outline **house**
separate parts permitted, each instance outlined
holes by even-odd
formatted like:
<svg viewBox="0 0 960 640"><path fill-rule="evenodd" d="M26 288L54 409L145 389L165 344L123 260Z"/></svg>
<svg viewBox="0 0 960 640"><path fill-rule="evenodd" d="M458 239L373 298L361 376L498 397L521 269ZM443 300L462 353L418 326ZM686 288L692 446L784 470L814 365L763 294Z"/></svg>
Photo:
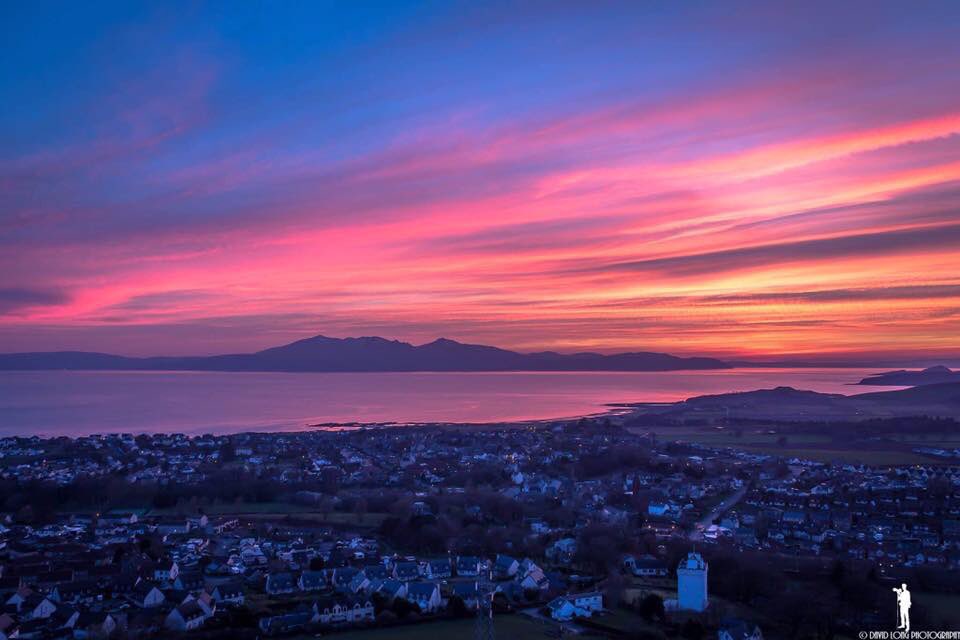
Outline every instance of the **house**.
<svg viewBox="0 0 960 640"><path fill-rule="evenodd" d="M179 574L179 567L175 561L171 561L169 562L161 563L154 567L153 572L153 579L162 582L170 581L171 582L175 581Z"/></svg>
<svg viewBox="0 0 960 640"><path fill-rule="evenodd" d="M235 605L243 605L245 600L243 586L239 583L231 581L217 585L212 590L211 595L215 602L220 603L225 603Z"/></svg>
<svg viewBox="0 0 960 640"><path fill-rule="evenodd" d="M480 575L480 560L475 556L458 556L456 560L456 567L457 575L463 577L475 577Z"/></svg>
<svg viewBox="0 0 960 640"><path fill-rule="evenodd" d="M171 611L166 618L164 624L165 628L174 631L188 631L196 629L200 627L208 617L206 613L196 600L190 600L178 606Z"/></svg>
<svg viewBox="0 0 960 640"><path fill-rule="evenodd" d="M368 565L363 568L363 572L369 580L384 580L390 577L391 573L383 564L375 564L373 565Z"/></svg>
<svg viewBox="0 0 960 640"><path fill-rule="evenodd" d="M31 593L20 605L19 609L22 618L26 620L39 619L46 619L53 615L57 609L57 605L50 599L35 593Z"/></svg>
<svg viewBox="0 0 960 640"><path fill-rule="evenodd" d="M357 571L352 578L347 586L348 591L355 594L366 590L370 584L370 580L368 579L363 571Z"/></svg>
<svg viewBox="0 0 960 640"><path fill-rule="evenodd" d="M112 634L117 627L117 623L110 613L102 612L82 612L73 623L73 637L78 640L84 640L96 638L103 638Z"/></svg>
<svg viewBox="0 0 960 640"><path fill-rule="evenodd" d="M374 621L374 608L370 600L358 599L352 599L342 596L332 596L319 599L313 604L314 619L321 624L333 626L357 624Z"/></svg>
<svg viewBox="0 0 960 640"><path fill-rule="evenodd" d="M315 622L316 618L315 613L310 609L304 607L295 611L280 614L261 617L259 621L259 628L265 633L269 635L288 634L303 630Z"/></svg>
<svg viewBox="0 0 960 640"><path fill-rule="evenodd" d="M93 602L102 591L94 580L84 580L82 581L70 582L54 586L49 593L49 597L57 603L66 604L72 604L80 602Z"/></svg>
<svg viewBox="0 0 960 640"><path fill-rule="evenodd" d="M796 525L801 525L805 523L807 519L806 513L801 510L789 510L784 512L782 519L783 524Z"/></svg>
<svg viewBox="0 0 960 640"><path fill-rule="evenodd" d="M345 591L349 590L352 582L357 575L362 575L362 571L354 567L344 567L340 568L337 568L334 573L334 586L339 590Z"/></svg>
<svg viewBox="0 0 960 640"><path fill-rule="evenodd" d="M587 614L588 618L593 612L603 611L603 597L601 592L594 591L567 595L566 597L578 608L588 612Z"/></svg>
<svg viewBox="0 0 960 640"><path fill-rule="evenodd" d="M320 571L303 571L299 577L297 582L298 586L301 591L316 591L324 589L326 586L326 581L324 572Z"/></svg>
<svg viewBox="0 0 960 640"><path fill-rule="evenodd" d="M376 592L381 594L389 601L399 598L405 598L407 593L407 587L406 583L393 579L387 579L378 582L377 584L371 584L371 592Z"/></svg>
<svg viewBox="0 0 960 640"><path fill-rule="evenodd" d="M464 603L468 610L474 610L478 608L480 599L480 594L477 582L460 582L452 584L452 594L460 598Z"/></svg>
<svg viewBox="0 0 960 640"><path fill-rule="evenodd" d="M452 566L449 558L441 558L437 559L429 560L426 564L424 575L430 579L446 579L452 577Z"/></svg>
<svg viewBox="0 0 960 640"><path fill-rule="evenodd" d="M156 526L156 532L164 537L180 534L187 534L190 530L190 524L189 520L185 520L179 523L175 522L161 523Z"/></svg>
<svg viewBox="0 0 960 640"><path fill-rule="evenodd" d="M34 593L29 587L21 586L9 596L5 603L5 604L14 608L19 612L23 603ZM21 582L15 578L14 579L17 583Z"/></svg>
<svg viewBox="0 0 960 640"><path fill-rule="evenodd" d="M69 606L60 606L54 611L53 615L48 618L48 623L52 628L61 629L72 629L79 617L80 613L79 611Z"/></svg>
<svg viewBox="0 0 960 640"><path fill-rule="evenodd" d="M748 527L738 527L734 533L734 538L738 545L749 547L757 547L759 544L755 529Z"/></svg>
<svg viewBox="0 0 960 640"><path fill-rule="evenodd" d="M273 573L268 575L265 584L265 592L272 595L291 594L296 590L296 583L291 573L282 572L284 573Z"/></svg>
<svg viewBox="0 0 960 640"><path fill-rule="evenodd" d="M647 510L648 515L660 517L667 517L679 514L679 508L675 505L663 502L649 502Z"/></svg>
<svg viewBox="0 0 960 640"><path fill-rule="evenodd" d="M763 640L762 633L758 625L739 619L731 618L721 621L718 631L718 640Z"/></svg>
<svg viewBox="0 0 960 640"><path fill-rule="evenodd" d="M557 540L551 546L547 548L546 553L547 558L553 561L561 563L569 563L577 552L577 543L575 539L570 537Z"/></svg>
<svg viewBox="0 0 960 640"><path fill-rule="evenodd" d="M541 567L540 567L530 560L524 560L521 564L521 568L517 575L518 585L525 591L538 591L543 592L549 590L550 586L550 581Z"/></svg>
<svg viewBox="0 0 960 640"><path fill-rule="evenodd" d="M200 572L192 571L183 571L178 573L177 577L172 581L175 588L186 591L199 591L205 588L205 584L203 576Z"/></svg>
<svg viewBox="0 0 960 640"><path fill-rule="evenodd" d="M419 568L416 562L399 562L395 564L393 571L393 577L399 580L405 581L416 580L419 576Z"/></svg>
<svg viewBox="0 0 960 640"><path fill-rule="evenodd" d="M584 610L578 609L571 599L565 596L559 596L549 602L546 607L549 614L552 619L563 622L569 621L576 617L580 617L590 615Z"/></svg>
<svg viewBox="0 0 960 640"><path fill-rule="evenodd" d="M551 529L549 525L545 520L538 518L530 518L529 521L529 527L531 532L535 534L544 534L549 533Z"/></svg>
<svg viewBox="0 0 960 640"><path fill-rule="evenodd" d="M160 633L167 616L160 610L156 608L135 610L127 613L127 632L131 638L155 636Z"/></svg>
<svg viewBox="0 0 960 640"><path fill-rule="evenodd" d="M624 561L624 565L634 576L643 577L665 577L669 575L669 567L662 561L651 555L645 555L638 558L627 556Z"/></svg>
<svg viewBox="0 0 960 640"><path fill-rule="evenodd" d="M493 569L496 577L502 579L506 579L514 577L517 573L520 566L518 561L512 557L501 554L498 554L495 560Z"/></svg>
<svg viewBox="0 0 960 640"><path fill-rule="evenodd" d="M432 582L413 582L408 585L406 599L419 607L422 613L432 613L440 609L442 603L439 588L437 584Z"/></svg>
<svg viewBox="0 0 960 640"><path fill-rule="evenodd" d="M160 606L165 600L165 596L155 584L147 581L141 581L137 583L129 597L131 601L139 607L144 608L150 608Z"/></svg>

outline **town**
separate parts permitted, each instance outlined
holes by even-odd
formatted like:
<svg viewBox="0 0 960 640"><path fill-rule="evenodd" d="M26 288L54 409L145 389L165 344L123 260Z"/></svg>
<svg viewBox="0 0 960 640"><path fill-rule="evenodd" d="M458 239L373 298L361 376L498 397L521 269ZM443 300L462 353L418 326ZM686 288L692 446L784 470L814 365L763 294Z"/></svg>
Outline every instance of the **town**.
<svg viewBox="0 0 960 640"><path fill-rule="evenodd" d="M394 628L423 628L424 637L454 629L472 638L476 625L489 626L500 638L555 637L577 634L607 637L751 639L785 637L825 638L887 622L890 585L904 581L937 599L950 597L960 565L960 467L942 463L872 466L825 462L680 441L598 419L546 423L490 426L331 427L300 432L194 436L116 434L69 438L16 437L0 439L0 640L41 638L220 637L311 637L316 633L388 637ZM917 600L913 620L937 625L944 613Z"/></svg>

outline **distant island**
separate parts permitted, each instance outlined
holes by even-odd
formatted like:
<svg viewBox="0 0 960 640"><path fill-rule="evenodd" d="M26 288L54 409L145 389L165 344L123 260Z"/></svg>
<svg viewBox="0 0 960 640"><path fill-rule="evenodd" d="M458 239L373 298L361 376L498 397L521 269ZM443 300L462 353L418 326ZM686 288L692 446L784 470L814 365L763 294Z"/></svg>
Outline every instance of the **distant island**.
<svg viewBox="0 0 960 640"><path fill-rule="evenodd" d="M726 369L732 367L728 363L708 357L680 357L654 352L633 352L609 355L588 352L569 354L551 352L521 353L490 346L466 344L443 338L419 346L378 337L334 338L320 335L254 353L204 356L134 358L103 353L70 351L0 354L0 370L119 370L144 371L293 372L469 372L512 371L660 371Z"/></svg>
<svg viewBox="0 0 960 640"><path fill-rule="evenodd" d="M866 377L860 381L858 385L883 386L915 386L946 383L951 382L960 382L960 371L953 371L944 366L934 366L921 370L914 371L906 370L897 370Z"/></svg>
<svg viewBox="0 0 960 640"><path fill-rule="evenodd" d="M782 387L750 391L698 396L676 403L634 404L638 415L689 423L736 420L790 422L845 420L856 421L883 418L922 416L938 418L960 418L960 382L918 386L907 389L866 393L848 396Z"/></svg>

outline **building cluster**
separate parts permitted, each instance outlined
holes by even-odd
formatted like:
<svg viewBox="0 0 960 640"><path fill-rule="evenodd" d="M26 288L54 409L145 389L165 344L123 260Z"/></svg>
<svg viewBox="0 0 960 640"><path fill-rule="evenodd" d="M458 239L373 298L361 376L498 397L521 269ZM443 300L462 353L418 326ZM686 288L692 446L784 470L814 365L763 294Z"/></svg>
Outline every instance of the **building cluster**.
<svg viewBox="0 0 960 640"><path fill-rule="evenodd" d="M707 563L699 553L670 557L669 545L731 545L760 552L824 555L909 566L932 565L960 569L960 470L946 466L868 467L817 463L731 449L670 442L614 428L559 424L479 430L415 427L189 437L184 435L105 435L72 439L0 438L0 477L8 493L0 517L0 639L135 637L243 626L265 635L281 635L449 615L465 615L487 605L529 611L561 623L590 618L605 611L606 567L619 565L632 580L677 581L677 598L666 603L668 609L702 612L709 607ZM748 624L726 629L729 637L760 631ZM91 495L69 491L78 486L105 488Z"/></svg>
<svg viewBox="0 0 960 640"><path fill-rule="evenodd" d="M794 459L788 461L789 473L782 477L761 476L744 498L705 532L705 538L712 541L725 540L746 548L872 561L881 568L934 566L954 570L960 566L960 469L942 466L907 465L878 468L849 465L833 465Z"/></svg>

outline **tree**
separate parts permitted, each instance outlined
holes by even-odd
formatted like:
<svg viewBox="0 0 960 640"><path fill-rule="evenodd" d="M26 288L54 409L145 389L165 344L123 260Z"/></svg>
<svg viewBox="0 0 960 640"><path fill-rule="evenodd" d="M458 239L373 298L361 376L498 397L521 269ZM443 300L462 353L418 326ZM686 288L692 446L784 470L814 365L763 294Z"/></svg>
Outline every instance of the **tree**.
<svg viewBox="0 0 960 640"><path fill-rule="evenodd" d="M225 463L236 461L236 453L235 448L232 442L228 440L220 447L219 454L220 460Z"/></svg>
<svg viewBox="0 0 960 640"><path fill-rule="evenodd" d="M399 618L404 618L411 614L420 612L420 607L415 603L413 603L403 598L396 598L393 603L391 609L394 614Z"/></svg>
<svg viewBox="0 0 960 640"><path fill-rule="evenodd" d="M388 609L379 612L376 616L377 623L384 626L388 626L393 624L397 622L397 617L395 613Z"/></svg>
<svg viewBox="0 0 960 640"><path fill-rule="evenodd" d="M684 624L681 630L681 636L687 640L703 640L706 636L706 630L701 622L690 617Z"/></svg>
<svg viewBox="0 0 960 640"><path fill-rule="evenodd" d="M468 617L471 615L464 601L460 596L455 594L450 597L448 604L448 611L455 617Z"/></svg>
<svg viewBox="0 0 960 640"><path fill-rule="evenodd" d="M638 607L638 612L643 618L649 622L655 619L662 620L665 618L665 608L663 598L656 594L650 594L642 599Z"/></svg>
<svg viewBox="0 0 960 640"><path fill-rule="evenodd" d="M846 567L842 560L837 559L834 563L831 570L831 581L835 586L839 587L843 585L846 574Z"/></svg>

